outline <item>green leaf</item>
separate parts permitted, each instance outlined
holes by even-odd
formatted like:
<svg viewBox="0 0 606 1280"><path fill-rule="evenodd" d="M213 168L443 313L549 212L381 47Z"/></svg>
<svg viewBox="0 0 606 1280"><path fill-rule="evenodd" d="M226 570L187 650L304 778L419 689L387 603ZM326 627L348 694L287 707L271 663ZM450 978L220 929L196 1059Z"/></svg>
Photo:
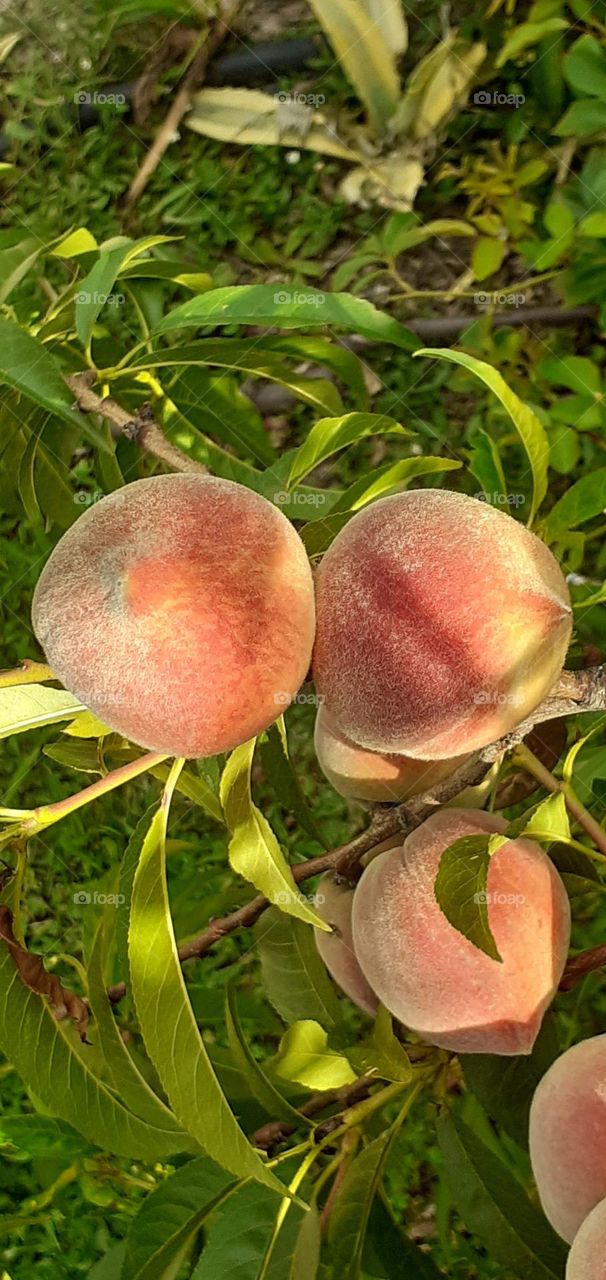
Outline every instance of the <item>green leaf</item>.
<svg viewBox="0 0 606 1280"><path fill-rule="evenodd" d="M476 281L483 281L497 271L502 264L508 252L508 245L506 241L502 241L492 237L480 237L474 245L472 254L471 265Z"/></svg>
<svg viewBox="0 0 606 1280"><path fill-rule="evenodd" d="M482 486L482 493L485 500L501 509L507 495L507 486L497 445L485 430L479 429L474 437L469 462L469 470Z"/></svg>
<svg viewBox="0 0 606 1280"><path fill-rule="evenodd" d="M206 1243L201 1256L191 1276L191 1280L314 1280L319 1260L319 1219L314 1211L305 1212L298 1205L277 1200L263 1186L249 1185L239 1189L220 1206L208 1225Z"/></svg>
<svg viewBox="0 0 606 1280"><path fill-rule="evenodd" d="M146 1199L134 1219L127 1239L124 1265L121 1274L124 1280L158 1280L166 1275L168 1268L174 1266L210 1214L219 1206L236 1184L224 1170L205 1157L189 1161L161 1183ZM265 1192L274 1206L277 1200L270 1192Z"/></svg>
<svg viewBox="0 0 606 1280"><path fill-rule="evenodd" d="M340 1004L318 953L312 929L301 921L285 916L274 908L264 914L255 929L261 964L263 987L268 998L286 1024L302 1019L313 1019L328 1028L337 1027L341 1021Z"/></svg>
<svg viewBox="0 0 606 1280"><path fill-rule="evenodd" d="M454 1202L468 1228L480 1238L493 1258L515 1274L531 1280L563 1280L566 1248L539 1211L533 1207L520 1184L504 1163L453 1113L446 1112L438 1119L438 1138Z"/></svg>
<svg viewBox="0 0 606 1280"><path fill-rule="evenodd" d="M339 1280L360 1280L362 1260L370 1212L379 1186L381 1177L399 1128L396 1124L376 1138L357 1156L347 1170L337 1194L329 1220L328 1237L331 1263Z"/></svg>
<svg viewBox="0 0 606 1280"><path fill-rule="evenodd" d="M116 1280L116 1277L120 1275L125 1256L126 1246L124 1242L120 1242L108 1251L89 1271L87 1280ZM1 1280L5 1280L4 1276Z"/></svg>
<svg viewBox="0 0 606 1280"><path fill-rule="evenodd" d="M235 872L249 881L284 912L321 928L327 927L296 885L290 868L280 848L278 841L267 820L253 803L251 791L251 772L255 743L254 739L234 749L228 760L221 781L221 799L226 821L232 835L229 850L230 864Z"/></svg>
<svg viewBox="0 0 606 1280"><path fill-rule="evenodd" d="M533 478L533 499L529 522L531 523L547 492L547 475L549 459L549 446L545 430L535 413L512 392L500 374L491 365L461 351L441 349L424 349L414 354L442 359L460 365L476 375L497 396L509 415L521 439L530 462Z"/></svg>
<svg viewBox="0 0 606 1280"><path fill-rule="evenodd" d="M388 342L408 351L414 351L418 345L417 340L404 326L366 301L345 293L314 293L300 297L300 291L274 285L245 285L223 287L189 300L167 314L156 331L161 334L177 328L239 324L275 326L279 328L319 328L328 325L338 330L352 331L374 340Z"/></svg>
<svg viewBox="0 0 606 1280"><path fill-rule="evenodd" d="M547 1012L531 1054L516 1056L505 1059L493 1054L458 1054L466 1083L493 1120L497 1123L516 1141L527 1148L528 1144L528 1126L530 1107L536 1087L548 1068L560 1053L560 1048L556 1022L552 1014Z"/></svg>
<svg viewBox="0 0 606 1280"><path fill-rule="evenodd" d="M566 804L565 796L561 791L549 796L537 806L520 834L530 837L539 836L544 839L561 840L565 841L571 838L570 824Z"/></svg>
<svg viewBox="0 0 606 1280"><path fill-rule="evenodd" d="M350 413L337 417L320 419L313 427L295 455L288 480L288 487L292 488L300 479L311 471L324 459L366 437L391 433L402 435L411 434L395 420L382 414L362 413Z"/></svg>
<svg viewBox="0 0 606 1280"><path fill-rule="evenodd" d="M225 1014L228 1043L235 1065L242 1073L253 1095L270 1116L284 1120L298 1127L305 1122L297 1111L284 1099L282 1095L269 1079L253 1055L240 1023L234 986L230 982L226 990Z"/></svg>
<svg viewBox="0 0 606 1280"><path fill-rule="evenodd" d="M162 1143L162 1149L158 1149L157 1158L196 1148L186 1131L177 1122L171 1111L155 1094L139 1071L124 1042L107 996L108 976L106 967L111 931L111 912L115 913L115 908L105 909L96 931L88 963L89 999L95 1022L93 1036L100 1049L107 1066L112 1086L124 1102L135 1114L164 1133Z"/></svg>
<svg viewBox="0 0 606 1280"><path fill-rule="evenodd" d="M553 132L559 136L564 137L576 136L585 137L606 129L606 102L595 100L588 99L573 102L555 126Z"/></svg>
<svg viewBox="0 0 606 1280"><path fill-rule="evenodd" d="M264 769L277 798L284 809L295 817L299 825L314 839L323 845L323 841L307 802L289 756L286 734L283 725L273 724L260 744L260 754Z"/></svg>
<svg viewBox="0 0 606 1280"><path fill-rule="evenodd" d="M331 1090L355 1082L356 1076L347 1059L328 1045L328 1033L314 1020L297 1021L287 1030L281 1040L278 1052L272 1063L273 1072L279 1077L291 1082L299 1083L309 1090Z"/></svg>
<svg viewBox="0 0 606 1280"><path fill-rule="evenodd" d="M435 884L435 895L441 909L452 926L493 960L502 962L489 923L487 897L487 883L490 858L489 849L489 837L480 835L463 837L452 844L442 854Z"/></svg>
<svg viewBox="0 0 606 1280"><path fill-rule="evenodd" d="M584 522L604 513L606 509L606 468L599 468L584 475L566 491L550 511L545 522L544 533L547 540L554 541L571 529L576 528Z"/></svg>
<svg viewBox="0 0 606 1280"><path fill-rule="evenodd" d="M85 709L82 704L71 693L43 685L31 684L0 689L0 739L35 728L65 720L73 719L75 714Z"/></svg>
<svg viewBox="0 0 606 1280"><path fill-rule="evenodd" d="M371 1034L360 1044L348 1051L349 1059L360 1074L368 1073L391 1082L408 1083L412 1077L411 1063L403 1046L396 1037L393 1030L393 1021L391 1013L380 1005Z"/></svg>
<svg viewBox="0 0 606 1280"><path fill-rule="evenodd" d="M86 1046L81 1045L71 1022L57 1022L47 1001L23 985L11 956L3 943L0 949L0 1048L25 1082L51 1114L71 1124L92 1143L116 1154L156 1162L166 1134L134 1116L86 1064Z"/></svg>
<svg viewBox="0 0 606 1280"><path fill-rule="evenodd" d="M432 1261L431 1257L399 1231L383 1196L379 1193L375 1198L371 1208L363 1257L364 1273L374 1277L384 1277L389 1280L443 1280L443 1274Z"/></svg>
<svg viewBox="0 0 606 1280"><path fill-rule="evenodd" d="M581 97L594 96L606 102L606 53L597 39L589 35L585 35L577 39L564 59L564 76L571 88Z"/></svg>
<svg viewBox="0 0 606 1280"><path fill-rule="evenodd" d="M274 1187L279 1184L247 1140L228 1105L213 1069L194 1017L179 961L170 913L166 877L166 832L168 813L168 800L166 792L164 802L154 815L143 843L133 885L129 937L129 959L133 997L145 1046L178 1121L216 1162L239 1177L251 1177Z"/></svg>
<svg viewBox="0 0 606 1280"><path fill-rule="evenodd" d="M495 66L500 69L507 61L514 59L524 50L537 44L544 40L547 35L554 34L564 29L569 25L565 19L557 17L537 21L525 22L515 27L511 33L506 39L496 59Z"/></svg>
<svg viewBox="0 0 606 1280"><path fill-rule="evenodd" d="M461 467L463 463L452 459L429 456L404 458L394 463L389 463L361 477L346 489L330 508L330 517L341 511L352 514L372 501L406 489L413 479L423 475L452 471Z"/></svg>
<svg viewBox="0 0 606 1280"><path fill-rule="evenodd" d="M25 395L35 403L76 429L95 446L107 452L110 448L102 432L97 429L86 416L73 409L73 397L63 379L60 368L49 351L30 334L22 329L11 320L0 318L0 382Z"/></svg>
<svg viewBox="0 0 606 1280"><path fill-rule="evenodd" d="M37 1114L26 1115L4 1116L0 1119L0 1145L9 1144L13 1150L30 1159L57 1159L61 1161L75 1160L94 1153L94 1148L70 1125L51 1117Z"/></svg>
<svg viewBox="0 0 606 1280"><path fill-rule="evenodd" d="M541 360L538 369L539 374L549 382L559 386L563 386L584 396L588 393L599 395L602 385L601 371L599 366L592 360L586 357L570 355L565 357L547 357Z"/></svg>
<svg viewBox="0 0 606 1280"><path fill-rule="evenodd" d="M384 36L381 29L374 20L369 20L369 14L361 0L310 0L311 6L317 19L321 24L331 44L337 59L366 108L372 129L381 136L387 122L398 106L401 90L396 64L395 49Z"/></svg>

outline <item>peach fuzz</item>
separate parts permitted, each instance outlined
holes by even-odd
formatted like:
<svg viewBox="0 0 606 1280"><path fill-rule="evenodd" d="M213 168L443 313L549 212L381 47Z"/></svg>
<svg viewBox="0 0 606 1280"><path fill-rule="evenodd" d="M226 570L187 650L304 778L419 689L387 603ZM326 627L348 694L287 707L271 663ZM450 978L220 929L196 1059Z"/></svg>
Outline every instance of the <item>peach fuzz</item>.
<svg viewBox="0 0 606 1280"><path fill-rule="evenodd" d="M400 801L425 792L456 770L464 762L465 756L447 761L427 761L396 754L377 753L356 745L342 734L324 706L320 706L316 720L314 741L317 758L324 775L338 793L347 798L380 802Z"/></svg>
<svg viewBox="0 0 606 1280"><path fill-rule="evenodd" d="M606 1198L596 1206L581 1226L572 1244L567 1263L566 1280L606 1280Z"/></svg>
<svg viewBox="0 0 606 1280"><path fill-rule="evenodd" d="M378 1006L376 996L364 977L356 958L353 947L351 925L351 919L354 891L345 885L338 884L331 873L327 873L320 879L314 901L316 909L321 918L332 925L334 932L328 933L318 928L314 929L317 949L333 980L350 999L369 1015L374 1016Z"/></svg>
<svg viewBox="0 0 606 1280"><path fill-rule="evenodd" d="M117 490L87 510L59 541L43 571L34 594L32 622L48 662L66 687L110 727L143 746L171 755L202 757L229 750L267 728L279 715L307 676L314 633L313 583L308 559L298 534L280 511L258 494L228 480L176 473L140 480Z"/></svg>
<svg viewBox="0 0 606 1280"><path fill-rule="evenodd" d="M582 1041L570 1048L553 1063L538 1085L530 1110L530 1152L533 1171L544 1212L554 1228L566 1241L571 1242L587 1216L606 1195L606 1034Z"/></svg>
<svg viewBox="0 0 606 1280"><path fill-rule="evenodd" d="M406 838L403 848L385 852L371 861L355 890L352 920L355 954L369 985L394 1016L432 1045L459 1053L530 1054L544 1014L556 991L566 961L570 932L570 908L565 888L551 861L534 842L522 838L504 844L491 858L487 884L489 921L503 963L498 963L478 949L451 925L437 903L434 886L442 852L458 839L487 832L504 833L507 823L491 814L465 809L442 809Z"/></svg>
<svg viewBox="0 0 606 1280"><path fill-rule="evenodd" d="M446 490L413 490L377 501L359 512L337 536L319 566L316 583L317 627L313 666L316 686L340 729L350 740L375 752L395 752L427 759L444 759L471 752L497 740L525 718L549 692L561 672L571 634L572 615L567 584L548 547L512 517L469 497Z"/></svg>

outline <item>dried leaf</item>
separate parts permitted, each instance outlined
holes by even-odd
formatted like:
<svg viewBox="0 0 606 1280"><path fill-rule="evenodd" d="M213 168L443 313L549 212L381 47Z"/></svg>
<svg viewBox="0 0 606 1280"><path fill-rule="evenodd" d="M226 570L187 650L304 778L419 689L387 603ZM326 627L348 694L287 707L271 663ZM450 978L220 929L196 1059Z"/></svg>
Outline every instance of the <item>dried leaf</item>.
<svg viewBox="0 0 606 1280"><path fill-rule="evenodd" d="M0 908L0 937L5 942L14 962L21 981L28 989L47 998L52 1006L56 1020L61 1021L67 1017L71 1018L82 1041L85 1041L89 1018L89 1010L85 1001L74 993L64 988L56 976L48 973L44 967L42 957L26 950L19 944L13 932L12 911L3 904Z"/></svg>

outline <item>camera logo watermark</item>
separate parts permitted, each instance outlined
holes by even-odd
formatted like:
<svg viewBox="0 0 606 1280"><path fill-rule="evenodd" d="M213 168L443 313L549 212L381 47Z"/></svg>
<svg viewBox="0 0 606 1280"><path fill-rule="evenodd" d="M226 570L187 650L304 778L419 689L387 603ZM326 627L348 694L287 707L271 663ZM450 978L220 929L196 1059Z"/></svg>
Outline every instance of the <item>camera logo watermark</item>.
<svg viewBox="0 0 606 1280"><path fill-rule="evenodd" d="M310 506L319 508L323 506L328 502L334 499L334 492L331 494L292 492L282 491L277 491L272 496L273 503L280 506L288 504L299 506Z"/></svg>
<svg viewBox="0 0 606 1280"><path fill-rule="evenodd" d="M83 290L75 294L75 302L83 304L91 304L102 306L108 305L113 306L123 305L126 300L125 295L121 293L115 293L107 294L100 292L90 292Z"/></svg>
<svg viewBox="0 0 606 1280"><path fill-rule="evenodd" d="M104 906L109 905L118 907L124 904L125 900L125 896L119 893L113 894L107 894L96 891L92 892L85 890L77 890L73 896L74 904L79 906L96 905Z"/></svg>
<svg viewBox="0 0 606 1280"><path fill-rule="evenodd" d="M277 691L274 696L274 701L277 706L287 706L295 704L302 705L312 705L318 707L325 701L324 695L313 692L306 693L301 691L294 695L294 696L285 691Z"/></svg>
<svg viewBox="0 0 606 1280"><path fill-rule="evenodd" d="M289 92L281 91L273 95L275 101L283 105L290 105L310 107L316 109L324 105L326 100L324 95L320 94L307 94L299 92Z"/></svg>
<svg viewBox="0 0 606 1280"><path fill-rule="evenodd" d="M91 506L101 499L104 495L101 490L88 491L83 489L77 491L72 498L75 505L84 506Z"/></svg>
<svg viewBox="0 0 606 1280"><path fill-rule="evenodd" d="M473 495L478 501L486 502L495 506L509 506L516 507L521 506L525 503L525 498L523 494L504 494L500 492L487 493L486 491L481 491Z"/></svg>
<svg viewBox="0 0 606 1280"><path fill-rule="evenodd" d="M481 690L474 695L473 702L477 705L507 705L518 706L523 702L520 694L507 694L493 690Z"/></svg>
<svg viewBox="0 0 606 1280"><path fill-rule="evenodd" d="M490 293L482 291L474 294L473 299L474 304L478 306L504 306L517 308L523 306L526 301L526 294L517 292L513 293L508 293L496 291Z"/></svg>
<svg viewBox="0 0 606 1280"><path fill-rule="evenodd" d="M499 89L491 91L485 90L477 90L473 93L472 98L474 105L484 107L512 107L516 110L524 104L525 100L525 95L521 94L506 93Z"/></svg>
<svg viewBox="0 0 606 1280"><path fill-rule="evenodd" d="M275 305L283 305L292 304L299 305L304 304L319 307L325 304L325 294L321 292L309 292L297 291L291 292L287 290L279 290L274 294L273 299Z"/></svg>
<svg viewBox="0 0 606 1280"><path fill-rule="evenodd" d="M526 900L525 895L520 894L480 891L474 894L473 899L474 903L481 905L496 905L519 906L523 905Z"/></svg>
<svg viewBox="0 0 606 1280"><path fill-rule="evenodd" d="M75 105L114 106L122 106L126 105L126 97L123 93L105 92L93 92L79 91L73 95Z"/></svg>

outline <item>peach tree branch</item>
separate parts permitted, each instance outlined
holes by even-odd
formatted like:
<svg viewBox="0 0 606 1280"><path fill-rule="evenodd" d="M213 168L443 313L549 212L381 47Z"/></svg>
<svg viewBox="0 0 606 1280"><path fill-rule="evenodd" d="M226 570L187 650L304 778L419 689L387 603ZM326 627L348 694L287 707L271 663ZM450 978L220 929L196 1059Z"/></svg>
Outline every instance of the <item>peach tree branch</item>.
<svg viewBox="0 0 606 1280"><path fill-rule="evenodd" d="M143 404L133 416L111 397L101 397L91 389L91 377L94 382L95 375L93 371L66 376L66 381L75 398L76 405L83 413L96 413L108 421L115 431L131 440L174 471L207 474L207 468L190 457L167 439L162 428L155 418L149 404Z"/></svg>

